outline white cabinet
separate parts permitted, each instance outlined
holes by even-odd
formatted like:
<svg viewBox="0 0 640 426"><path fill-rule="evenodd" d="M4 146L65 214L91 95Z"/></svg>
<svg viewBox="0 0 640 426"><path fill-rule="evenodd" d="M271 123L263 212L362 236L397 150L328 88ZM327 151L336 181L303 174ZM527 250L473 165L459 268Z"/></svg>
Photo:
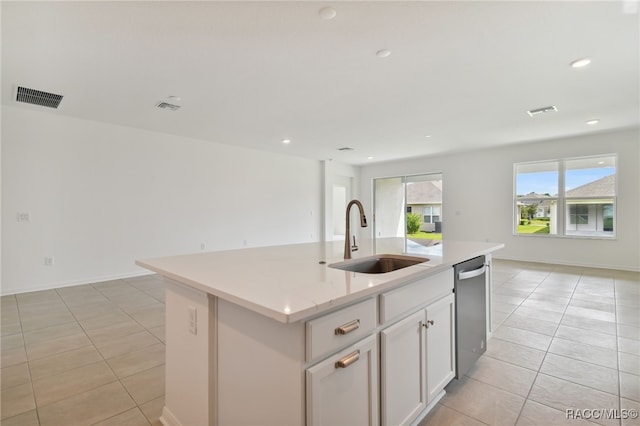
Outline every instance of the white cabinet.
<svg viewBox="0 0 640 426"><path fill-rule="evenodd" d="M445 296L386 328L380 332L381 350L381 425L397 425L408 424L422 414L429 404L440 396L444 388L455 375L455 299L453 293Z"/></svg>
<svg viewBox="0 0 640 426"><path fill-rule="evenodd" d="M428 306L426 310L427 323L426 344L428 401L430 402L439 395L444 388L455 376L455 299L453 294Z"/></svg>
<svg viewBox="0 0 640 426"><path fill-rule="evenodd" d="M311 426L332 425L330 426L378 425L378 353L375 334L370 336L317 364L307 369L306 374L307 408L307 425Z"/></svg>
<svg viewBox="0 0 640 426"><path fill-rule="evenodd" d="M382 399L381 420L383 425L398 425L408 423L427 407L426 374L426 335L423 325L426 321L425 310L421 310L385 329L380 332L381 352L381 387Z"/></svg>

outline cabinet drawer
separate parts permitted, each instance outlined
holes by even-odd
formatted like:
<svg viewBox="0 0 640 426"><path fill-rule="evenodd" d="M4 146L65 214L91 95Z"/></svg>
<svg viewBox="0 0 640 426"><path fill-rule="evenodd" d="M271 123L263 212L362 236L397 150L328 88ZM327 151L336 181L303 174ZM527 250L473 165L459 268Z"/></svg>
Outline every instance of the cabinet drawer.
<svg viewBox="0 0 640 426"><path fill-rule="evenodd" d="M454 278L453 267L440 273L425 278L397 289L384 293L380 295L380 322L384 323L411 311L413 309L423 306L444 296L452 292L454 285Z"/></svg>
<svg viewBox="0 0 640 426"><path fill-rule="evenodd" d="M375 329L377 316L377 306L376 299L372 298L308 322L306 326L306 357L308 362L352 343L365 336Z"/></svg>

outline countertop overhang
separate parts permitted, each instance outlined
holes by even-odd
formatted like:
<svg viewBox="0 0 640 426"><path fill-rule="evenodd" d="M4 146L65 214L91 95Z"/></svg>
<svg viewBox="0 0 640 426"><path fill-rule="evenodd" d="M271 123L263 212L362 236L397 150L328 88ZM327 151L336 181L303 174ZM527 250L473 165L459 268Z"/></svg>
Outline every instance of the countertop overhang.
<svg viewBox="0 0 640 426"><path fill-rule="evenodd" d="M308 243L200 253L136 260L136 264L189 287L229 301L283 323L290 323L308 319L316 315L444 270L456 264L481 255L485 255L504 247L502 243L450 241L446 240L440 244L428 247L418 247L408 253L412 256L427 257L429 261L383 274L372 274L353 272L332 268L330 264L343 261L344 242ZM376 241L376 250L364 241L361 245L360 250L352 253L353 260L378 254L405 254L404 239L391 238Z"/></svg>

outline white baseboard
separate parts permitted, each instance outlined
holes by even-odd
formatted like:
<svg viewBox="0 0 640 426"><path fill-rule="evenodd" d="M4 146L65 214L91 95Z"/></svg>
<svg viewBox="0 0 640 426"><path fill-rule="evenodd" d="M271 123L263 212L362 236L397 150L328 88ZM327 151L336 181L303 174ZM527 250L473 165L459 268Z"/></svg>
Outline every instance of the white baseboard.
<svg viewBox="0 0 640 426"><path fill-rule="evenodd" d="M148 271L140 271L138 272L134 272L88 278L76 280L63 281L59 282L49 283L37 286L21 289L13 289L7 290L3 288L0 288L0 296L2 296L40 291L54 289L90 284L121 279L133 278L148 275L155 274Z"/></svg>
<svg viewBox="0 0 640 426"><path fill-rule="evenodd" d="M159 421L161 422L163 426L181 426L181 425L177 419L170 411L166 406L164 406L162 412L161 416L159 417Z"/></svg>

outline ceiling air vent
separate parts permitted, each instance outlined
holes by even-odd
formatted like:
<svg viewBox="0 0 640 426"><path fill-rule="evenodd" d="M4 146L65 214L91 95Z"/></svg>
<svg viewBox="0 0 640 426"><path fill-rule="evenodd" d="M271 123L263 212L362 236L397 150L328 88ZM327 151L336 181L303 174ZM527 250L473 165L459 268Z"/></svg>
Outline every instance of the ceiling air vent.
<svg viewBox="0 0 640 426"><path fill-rule="evenodd" d="M548 106L546 107L540 108L527 111L528 114L532 117L535 115L537 115L550 112L557 112L557 108L554 106Z"/></svg>
<svg viewBox="0 0 640 426"><path fill-rule="evenodd" d="M161 102L156 105L158 108L165 109L169 110L174 111L178 110L180 107L179 105L172 104L165 102Z"/></svg>
<svg viewBox="0 0 640 426"><path fill-rule="evenodd" d="M347 147L343 147L336 149L339 151L353 151L354 149L355 148Z"/></svg>
<svg viewBox="0 0 640 426"><path fill-rule="evenodd" d="M17 86L16 101L36 105L54 108L58 108L63 96L33 89Z"/></svg>

